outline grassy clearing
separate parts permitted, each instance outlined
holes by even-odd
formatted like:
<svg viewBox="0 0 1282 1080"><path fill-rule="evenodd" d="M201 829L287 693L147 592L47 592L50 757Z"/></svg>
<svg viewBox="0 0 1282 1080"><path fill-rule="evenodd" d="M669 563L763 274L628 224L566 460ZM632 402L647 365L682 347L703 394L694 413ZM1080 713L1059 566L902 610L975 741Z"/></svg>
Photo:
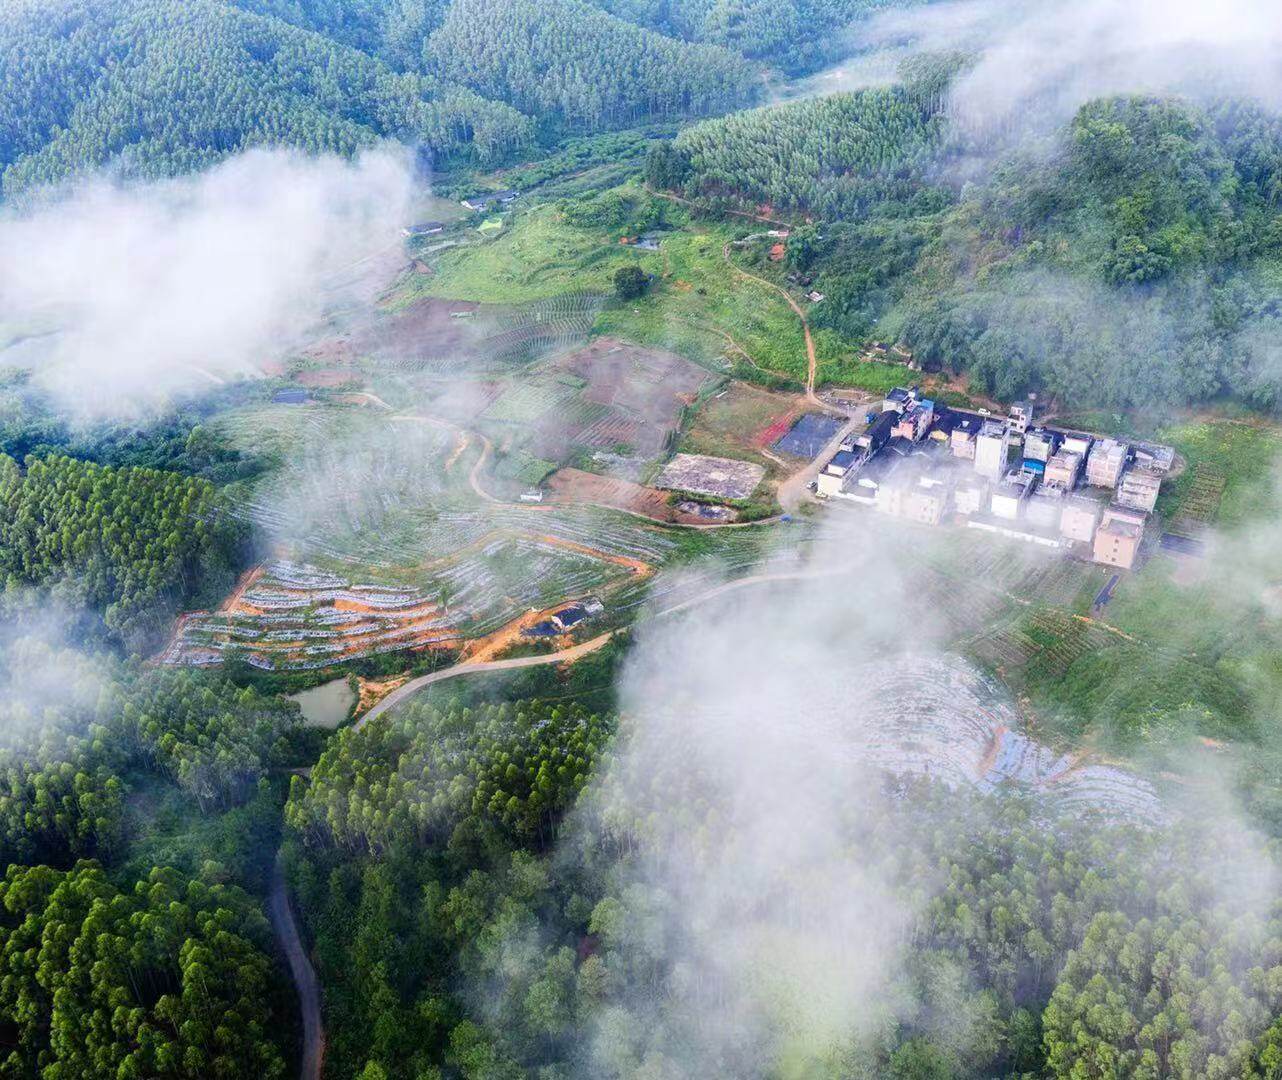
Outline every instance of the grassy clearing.
<svg viewBox="0 0 1282 1080"><path fill-rule="evenodd" d="M1165 515L1172 516L1191 511L1189 504L1200 482L1204 488L1211 477L1223 480L1223 490L1215 520L1221 525L1232 526L1257 516L1271 506L1275 499L1274 479L1282 449L1282 433L1264 423L1226 419L1188 422L1160 429L1157 437L1176 448L1186 460L1187 467L1183 473L1164 484L1158 510Z"/></svg>
<svg viewBox="0 0 1282 1080"><path fill-rule="evenodd" d="M441 252L433 268L435 275L419 283L418 294L462 300L509 304L549 298L569 293L612 292L614 271L625 265L640 265L647 273L656 274L662 271L662 257L657 252L641 252L614 242L601 232L576 228L564 222L554 207L545 205L511 215L506 231L482 243Z"/></svg>

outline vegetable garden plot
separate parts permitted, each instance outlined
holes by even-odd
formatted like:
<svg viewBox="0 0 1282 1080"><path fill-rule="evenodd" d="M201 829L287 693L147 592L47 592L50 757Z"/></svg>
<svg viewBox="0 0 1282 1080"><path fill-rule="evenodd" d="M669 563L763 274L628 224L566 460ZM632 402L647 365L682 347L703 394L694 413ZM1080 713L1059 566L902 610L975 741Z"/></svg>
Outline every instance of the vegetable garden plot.
<svg viewBox="0 0 1282 1080"><path fill-rule="evenodd" d="M233 650L260 670L298 670L318 668L393 651L444 645L458 640L460 619L431 595L416 589L353 582L317 567L282 560L266 565L255 581L224 611L187 617L161 661L171 664L206 665L219 662Z"/></svg>

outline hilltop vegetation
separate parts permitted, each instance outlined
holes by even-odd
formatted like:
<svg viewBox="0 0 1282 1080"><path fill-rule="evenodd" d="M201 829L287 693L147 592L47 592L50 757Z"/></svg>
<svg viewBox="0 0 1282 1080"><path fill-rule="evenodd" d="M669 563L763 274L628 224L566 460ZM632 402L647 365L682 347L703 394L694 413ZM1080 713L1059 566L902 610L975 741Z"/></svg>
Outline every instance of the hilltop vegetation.
<svg viewBox="0 0 1282 1080"><path fill-rule="evenodd" d="M738 56L716 47L683 44L616 19L584 0L453 0L442 25L429 42L430 55L442 74L488 97L508 101L529 115L556 115L573 131L635 124L643 121L720 112L749 102L754 94L755 69Z"/></svg>
<svg viewBox="0 0 1282 1080"><path fill-rule="evenodd" d="M249 14L215 0L104 0L7 0L0 21L0 70L5 71L0 120L0 155L5 195L112 163L129 174L151 176L193 171L250 146L283 144L311 151L350 154L384 136L424 142L443 153L472 151L483 161L495 161L530 138L531 123L506 105L485 101L465 89L428 76L397 74L377 59L275 19Z"/></svg>
<svg viewBox="0 0 1282 1080"><path fill-rule="evenodd" d="M177 609L220 596L233 580L246 546L244 528L210 482L152 469L108 467L64 457L30 458L24 472L13 459L0 455L0 572L13 587L26 585L55 590L68 602L100 611L106 628L124 645L137 648L151 643Z"/></svg>
<svg viewBox="0 0 1282 1080"><path fill-rule="evenodd" d="M225 156L254 146L277 145L348 155L385 137L427 146L439 156L493 165L532 143L538 121L557 120L580 130L720 111L748 102L756 91L756 67L728 49L676 40L616 18L582 0L455 0L451 4L376 0L351 5L292 0L5 0L0 6L0 191L5 197L109 165L127 176L165 176L204 168Z"/></svg>
<svg viewBox="0 0 1282 1080"><path fill-rule="evenodd" d="M904 910L915 909L908 953L886 998L901 1003L893 1019L869 1010L863 1032L842 1026L799 1035L786 994L740 1038L720 1040L717 1025L744 993L729 955L725 972L702 963L680 886L653 873L666 864L715 867L736 835L726 793L685 765L656 775L631 775L617 744L579 789L613 720L523 701L468 710L417 708L330 745L310 787L296 782L287 814L298 832L290 863L327 987L333 1072L342 1076L533 1076L583 1072L616 1079L664 1075L765 1075L785 1066L814 1077L1088 1076L1107 1066L1116 1075L1265 1077L1277 1057L1273 979L1282 926L1277 905L1244 919L1187 829L1135 831L1088 819L1056 817L1014 796L973 800L927 784L897 792L898 812L843 833L864 864L889 875ZM742 917L768 933L772 895L765 886ZM839 931L800 922L786 932L798 946L814 934L840 949ZM564 822L578 795L575 827Z"/></svg>
<svg viewBox="0 0 1282 1080"><path fill-rule="evenodd" d="M653 150L648 166L650 182L717 203L764 201L818 220L794 231L788 246L789 266L813 275L828 298L815 320L854 341L877 335L902 338L923 362L966 373L979 391L1007 399L1041 389L1079 406L1198 402L1227 394L1266 408L1278 403L1275 365L1264 343L1282 329L1275 288L1282 265L1282 119L1240 102L1206 108L1184 101L1125 96L1089 102L1057 136L1051 153L1000 158L987 177L960 190L950 176L954 163L976 152L938 110L944 65L918 69L902 88L864 91L740 114L687 128L671 146Z"/></svg>

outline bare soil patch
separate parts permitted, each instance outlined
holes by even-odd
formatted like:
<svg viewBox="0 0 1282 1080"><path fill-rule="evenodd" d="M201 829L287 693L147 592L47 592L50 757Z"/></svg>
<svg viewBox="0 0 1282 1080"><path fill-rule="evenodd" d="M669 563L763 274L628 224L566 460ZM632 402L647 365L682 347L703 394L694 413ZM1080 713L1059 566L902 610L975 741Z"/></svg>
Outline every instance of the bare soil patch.
<svg viewBox="0 0 1282 1080"><path fill-rule="evenodd" d="M659 522L669 523L702 524L714 519L699 512L684 512L670 503L667 493L623 479L603 476L572 468L558 470L547 482L548 498L551 503L604 505L642 515ZM727 516L714 518L720 521L733 521L738 514L731 509Z"/></svg>

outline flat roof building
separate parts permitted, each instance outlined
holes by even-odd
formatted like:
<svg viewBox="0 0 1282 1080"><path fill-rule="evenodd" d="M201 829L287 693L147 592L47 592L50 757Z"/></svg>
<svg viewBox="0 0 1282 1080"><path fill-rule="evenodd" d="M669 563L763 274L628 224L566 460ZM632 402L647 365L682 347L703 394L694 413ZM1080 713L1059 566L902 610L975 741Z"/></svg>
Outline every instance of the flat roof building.
<svg viewBox="0 0 1282 1080"><path fill-rule="evenodd" d="M967 516L983 512L988 504L989 483L975 473L959 477L954 492L954 507L958 513Z"/></svg>
<svg viewBox="0 0 1282 1080"><path fill-rule="evenodd" d="M974 460L976 453L976 440L982 426L982 422L978 417L955 415L950 438L950 447L952 454L956 457L969 460Z"/></svg>
<svg viewBox="0 0 1282 1080"><path fill-rule="evenodd" d="M1065 492L1070 492L1076 487L1081 474L1083 460L1081 455L1075 452L1061 449L1047 462L1043 477L1044 484L1049 487L1053 487Z"/></svg>
<svg viewBox="0 0 1282 1080"><path fill-rule="evenodd" d="M1120 481L1127 455L1126 445L1111 439L1105 439L1096 443L1092 448L1087 459L1087 483L1093 486L1115 488Z"/></svg>
<svg viewBox="0 0 1282 1080"><path fill-rule="evenodd" d="M1059 526L1061 535L1070 540L1083 543L1089 543L1093 541L1100 518L1100 505L1093 500L1077 496L1069 496L1064 499Z"/></svg>
<svg viewBox="0 0 1282 1080"><path fill-rule="evenodd" d="M990 506L991 512L995 517L1008 520L1016 520L1022 515L1024 504L1031 495L1038 481L1030 473L1009 473L993 490Z"/></svg>
<svg viewBox="0 0 1282 1080"><path fill-rule="evenodd" d="M1061 518L1064 498L1063 493L1050 489L1042 488L1033 494L1026 500L1024 516L1030 527L1054 532L1058 531Z"/></svg>
<svg viewBox="0 0 1282 1080"><path fill-rule="evenodd" d="M1124 569L1131 569L1137 560L1144 533L1144 515L1135 511L1111 505L1104 513L1101 523L1095 534L1093 545L1093 559L1098 563Z"/></svg>
<svg viewBox="0 0 1282 1080"><path fill-rule="evenodd" d="M1010 434L1005 425L995 421L984 421L976 440L976 450L974 462L974 471L996 483L1004 476L1006 469Z"/></svg>
<svg viewBox="0 0 1282 1080"><path fill-rule="evenodd" d="M1056 450L1060 439L1057 433L1043 428L1039 428L1025 434L1023 452L1024 458L1044 462L1048 462Z"/></svg>
<svg viewBox="0 0 1282 1080"><path fill-rule="evenodd" d="M1154 469L1133 467L1123 473L1118 489L1117 501L1121 506L1150 513L1155 509L1162 482L1162 474Z"/></svg>

